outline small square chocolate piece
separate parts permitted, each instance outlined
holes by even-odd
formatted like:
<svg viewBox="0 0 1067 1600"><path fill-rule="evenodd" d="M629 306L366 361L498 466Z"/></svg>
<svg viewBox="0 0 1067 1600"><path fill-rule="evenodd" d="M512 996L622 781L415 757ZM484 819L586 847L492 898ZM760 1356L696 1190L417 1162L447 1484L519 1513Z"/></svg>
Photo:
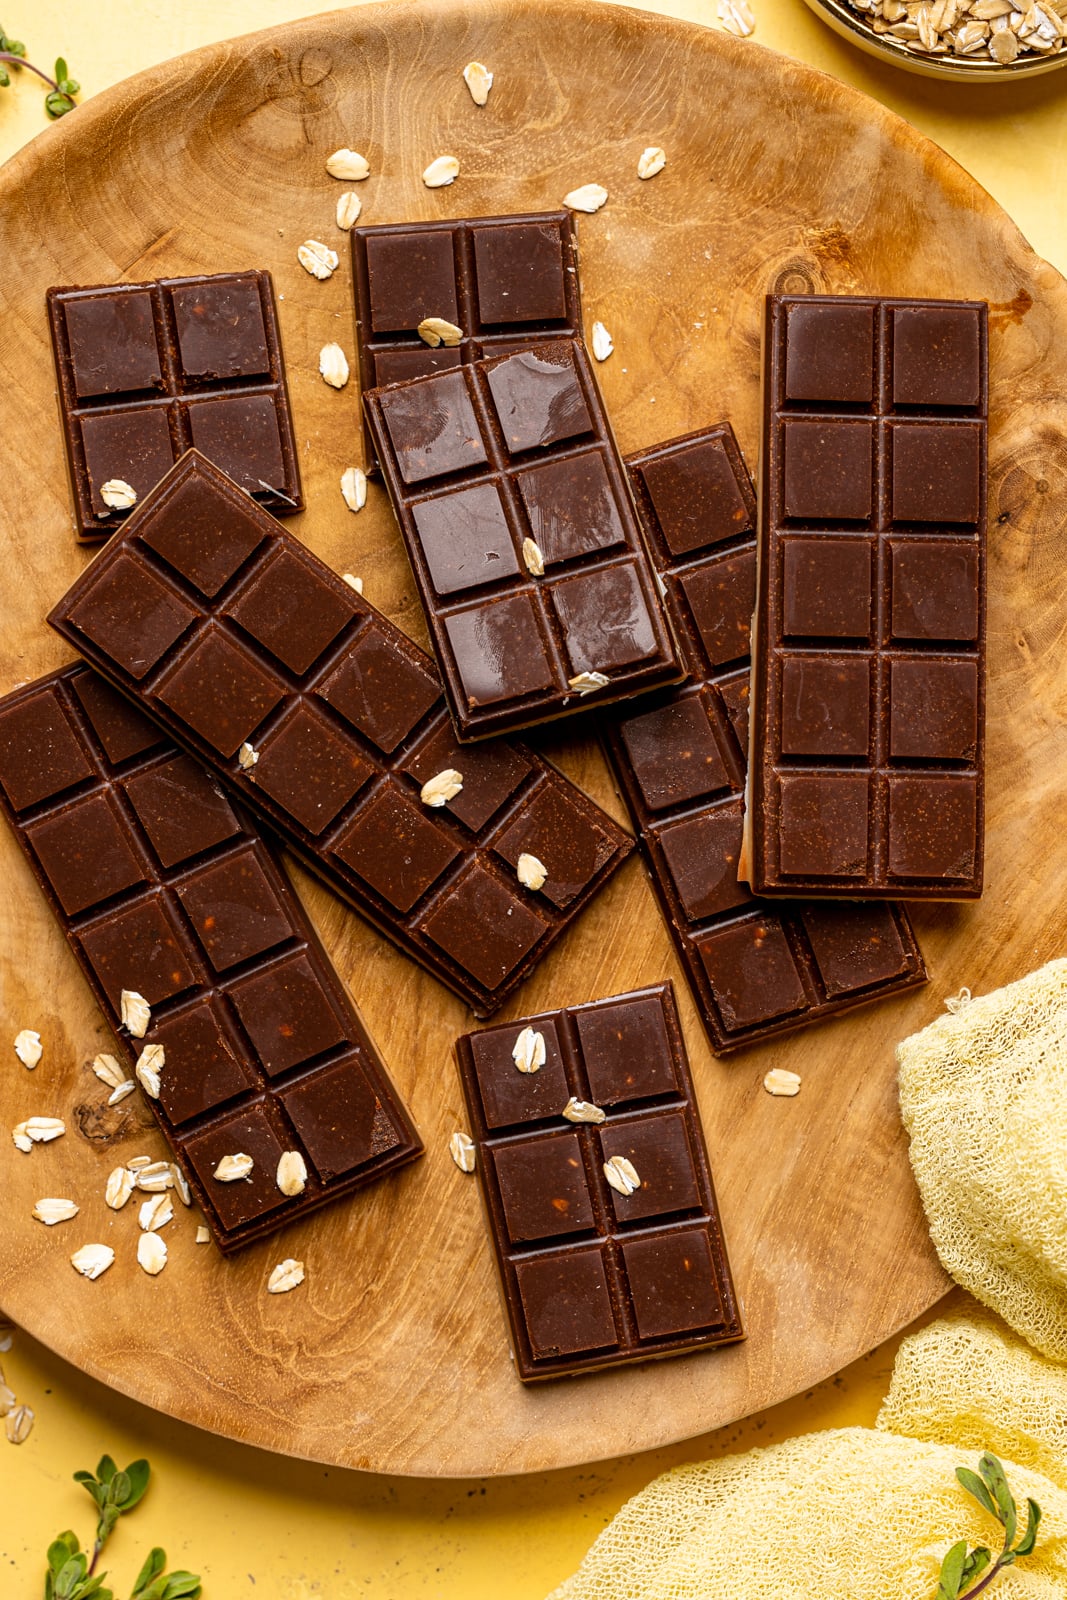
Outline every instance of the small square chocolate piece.
<svg viewBox="0 0 1067 1600"><path fill-rule="evenodd" d="M979 548L975 541L921 538L889 542L892 579L892 633L894 640L952 641L971 642L979 638Z"/></svg>
<svg viewBox="0 0 1067 1600"><path fill-rule="evenodd" d="M788 656L782 662L781 746L783 754L822 756L866 756L868 749L870 714L870 660L864 656L829 656L811 653Z"/></svg>
<svg viewBox="0 0 1067 1600"><path fill-rule="evenodd" d="M245 394L190 400L185 407L191 445L205 455L247 492L279 501L286 491L287 475L277 400L274 394Z"/></svg>
<svg viewBox="0 0 1067 1600"><path fill-rule="evenodd" d="M925 421L892 423L890 430L892 461L892 515L895 523L977 524L980 510L984 429L980 423L937 424Z"/></svg>
<svg viewBox="0 0 1067 1600"><path fill-rule="evenodd" d="M784 392L786 401L827 402L860 408L870 405L874 397L874 306L869 302L810 300L799 299L788 303Z"/></svg>
<svg viewBox="0 0 1067 1600"><path fill-rule="evenodd" d="M654 509L655 527L671 556L679 557L740 536L752 528L753 501L739 481L735 465L719 434L711 433L666 454L643 461L636 467Z"/></svg>
<svg viewBox="0 0 1067 1600"><path fill-rule="evenodd" d="M406 913L440 877L459 854L459 848L449 835L391 784L376 793L359 808L350 824L333 846L335 853L396 910Z"/></svg>
<svg viewBox="0 0 1067 1600"><path fill-rule="evenodd" d="M635 564L627 562L597 571L578 573L562 580L553 588L552 601L563 630L568 661L574 674L589 672L611 673L637 664L655 653L657 640L650 605Z"/></svg>
<svg viewBox="0 0 1067 1600"><path fill-rule="evenodd" d="M233 837L241 831L241 825L230 804L203 769L184 753L129 778L122 784L162 867L170 868Z"/></svg>
<svg viewBox="0 0 1067 1600"><path fill-rule="evenodd" d="M201 382L219 382L228 379L270 375L271 363L261 298L260 281L255 275L246 278L223 276L198 280L177 281L170 292L183 377Z"/></svg>
<svg viewBox="0 0 1067 1600"><path fill-rule="evenodd" d="M273 1077L336 1048L346 1041L346 1033L322 976L304 953L270 964L261 971L232 985L228 993L267 1073Z"/></svg>
<svg viewBox="0 0 1067 1600"><path fill-rule="evenodd" d="M81 927L76 936L113 1018L119 1018L121 993L125 988L141 994L153 1008L191 988L197 981L186 936L168 896L157 890L123 910L116 910Z"/></svg>
<svg viewBox="0 0 1067 1600"><path fill-rule="evenodd" d="M746 903L751 898L749 888L737 879L743 827L742 809L739 801L701 810L697 816L669 823L654 834L666 859L672 882L687 919L694 923L729 911Z"/></svg>
<svg viewBox="0 0 1067 1600"><path fill-rule="evenodd" d="M978 734L979 686L977 661L970 659L894 659L890 664L890 755L901 759L974 761Z"/></svg>
<svg viewBox="0 0 1067 1600"><path fill-rule="evenodd" d="M374 774L373 768L313 705L301 702L290 710L258 746L255 781L311 834L320 835Z"/></svg>
<svg viewBox="0 0 1067 1600"><path fill-rule="evenodd" d="M519 473L516 479L533 539L541 553L546 568L598 550L612 549L626 541L614 488L602 453L597 449L549 463Z"/></svg>
<svg viewBox="0 0 1067 1600"><path fill-rule="evenodd" d="M567 315L563 257L560 229L554 221L516 221L509 225L474 226L470 229L474 251L479 319L483 325L562 321Z"/></svg>
<svg viewBox="0 0 1067 1600"><path fill-rule="evenodd" d="M907 972L908 958L892 906L883 904L814 902L803 906L801 917L823 985L830 996L843 995L902 976Z"/></svg>
<svg viewBox="0 0 1067 1600"><path fill-rule="evenodd" d="M335 670L319 686L316 692L385 755L390 755L438 701L440 692L427 663L421 662L413 648L404 651L377 621L369 621L363 626Z"/></svg>
<svg viewBox="0 0 1067 1600"><path fill-rule="evenodd" d="M833 534L819 538L785 537L782 541L783 634L794 637L869 638L872 625L872 542Z"/></svg>
<svg viewBox="0 0 1067 1600"><path fill-rule="evenodd" d="M164 1049L165 1064L160 1076L160 1105L169 1122L176 1126L187 1123L257 1087L254 1074L243 1066L235 1053L236 1045L229 1028L222 1020L216 1003L205 999L152 1027L152 1042Z"/></svg>
<svg viewBox="0 0 1067 1600"><path fill-rule="evenodd" d="M645 804L654 812L698 797L715 794L730 786L730 778L702 697L690 692L657 710L627 719L622 725L622 738Z"/></svg>
<svg viewBox="0 0 1067 1600"><path fill-rule="evenodd" d="M46 798L59 794L91 777L93 771L55 694L43 689L32 698L10 705L0 713L0 781L14 809L21 811Z"/></svg>
<svg viewBox="0 0 1067 1600"><path fill-rule="evenodd" d="M145 880L144 868L125 837L126 831L110 797L95 793L71 802L60 810L26 826L26 838L68 917L94 906Z"/></svg>
<svg viewBox="0 0 1067 1600"><path fill-rule="evenodd" d="M263 529L245 506L231 506L227 515L221 518L216 498L202 478L186 474L174 485L164 504L157 502L154 512L140 522L138 538L208 599L212 600L263 542Z"/></svg>
<svg viewBox="0 0 1067 1600"><path fill-rule="evenodd" d="M534 910L481 865L476 863L419 924L419 929L486 990L495 990L512 974L546 936L550 925L540 911Z"/></svg>
<svg viewBox="0 0 1067 1600"><path fill-rule="evenodd" d="M364 241L369 287L369 310L370 330L375 334L416 330L421 321L432 315L455 323L459 317L453 235L450 231L428 232L413 228L391 233L365 232Z"/></svg>
<svg viewBox="0 0 1067 1600"><path fill-rule="evenodd" d="M445 631L463 693L470 709L548 692L554 688L554 675L538 622L538 609L533 597L523 592L493 600L445 617Z"/></svg>
<svg viewBox="0 0 1067 1600"><path fill-rule="evenodd" d="M376 1093L358 1062L349 1058L281 1092L280 1098L322 1181L327 1183L367 1163L378 1152L376 1148L383 1132L388 1146L391 1129L381 1124Z"/></svg>
<svg viewBox="0 0 1067 1600"><path fill-rule="evenodd" d="M509 451L513 455L580 437L592 431L593 424L569 345L560 343L521 350L486 364L485 372L496 415Z"/></svg>
<svg viewBox="0 0 1067 1600"><path fill-rule="evenodd" d="M124 697L115 691L107 681L86 671L71 680L71 687L97 738L109 763L114 767L165 743L165 735Z"/></svg>
<svg viewBox="0 0 1067 1600"><path fill-rule="evenodd" d="M771 1019L802 1011L808 1003L803 982L779 917L757 913L744 920L701 935L698 945L724 1026L730 1030L748 1029Z"/></svg>
<svg viewBox="0 0 1067 1600"><path fill-rule="evenodd" d="M381 392L381 410L395 457L397 470L404 484L420 483L440 475L456 473L487 462L487 458L463 372L459 370L427 377L414 385L403 385Z"/></svg>
<svg viewBox="0 0 1067 1600"><path fill-rule="evenodd" d="M295 674L303 675L357 613L345 592L323 580L290 552L282 549L272 561L258 569L253 584L243 589L223 611Z"/></svg>
<svg viewBox="0 0 1067 1600"><path fill-rule="evenodd" d="M485 483L412 505L412 514L420 546L436 590L441 594L457 593L518 574L520 569L496 484Z"/></svg>
<svg viewBox="0 0 1067 1600"><path fill-rule="evenodd" d="M780 850L782 874L806 877L819 876L861 877L867 869L869 816L869 779L865 772L828 772L821 774L785 774L780 781Z"/></svg>
<svg viewBox="0 0 1067 1600"><path fill-rule="evenodd" d="M94 399L105 396L163 389L162 372L151 296L145 289L125 288L106 296L94 295L73 296L63 304L63 316L75 391L79 399Z"/></svg>
<svg viewBox="0 0 1067 1600"><path fill-rule="evenodd" d="M290 932L290 919L251 848L190 873L177 892L215 972L223 972L284 942Z"/></svg>
<svg viewBox="0 0 1067 1600"><path fill-rule="evenodd" d="M685 1051L670 984L523 1019L459 1038L457 1056L494 1254L497 1262L518 1376L527 1383L730 1342L743 1336ZM546 1059L537 1074L518 1074L512 1056L517 1038L543 1039ZM562 1109L580 1100L598 1106L602 1121L567 1123ZM550 1074L550 1093L537 1083ZM620 1173L631 1181L616 1189Z"/></svg>
<svg viewBox="0 0 1067 1600"><path fill-rule="evenodd" d="M166 406L156 406L91 413L81 419L79 430L89 496L94 514L106 526L113 513L103 495L103 487L114 480L128 484L139 498L143 498L170 469L177 455Z"/></svg>
<svg viewBox="0 0 1067 1600"><path fill-rule="evenodd" d="M821 521L867 521L873 513L873 427L870 422L851 418L812 419L789 416L781 423L783 474L782 504L785 518Z"/></svg>
<svg viewBox="0 0 1067 1600"><path fill-rule="evenodd" d="M71 621L91 640L135 680L143 678L192 624L197 613L175 590L127 556L112 562L106 570L89 569L89 582L72 613Z"/></svg>
<svg viewBox="0 0 1067 1600"><path fill-rule="evenodd" d="M536 894L542 895L559 908L569 905L588 887L612 853L613 843L592 812L587 812L563 787L547 782L532 795L519 817L496 839L494 847L498 855L515 870L523 853L533 855L546 869L546 879Z"/></svg>
<svg viewBox="0 0 1067 1600"><path fill-rule="evenodd" d="M746 550L740 554L722 559L678 574L677 580L710 667L717 668L747 658L749 652L751 616L754 602L756 570L753 552Z"/></svg>
<svg viewBox="0 0 1067 1600"><path fill-rule="evenodd" d="M213 625L158 683L158 697L179 718L199 734L223 757L231 757L283 696L280 688L249 651L232 641L219 627Z"/></svg>
<svg viewBox="0 0 1067 1600"><path fill-rule="evenodd" d="M536 770L531 761L513 746L499 740L486 743L460 745L447 718L438 721L426 738L421 741L403 768L421 787L436 775L446 770L461 771L462 789L447 802L448 814L475 831L481 830L519 788L535 775ZM567 788L565 792L569 803L574 805L578 793Z"/></svg>
<svg viewBox="0 0 1067 1600"><path fill-rule="evenodd" d="M294 1198L283 1195L276 1182L278 1163L286 1147L275 1119L262 1105L252 1104L211 1125L206 1131L181 1138L179 1147L197 1182L197 1189L225 1232L239 1232L282 1206L294 1207ZM253 1163L247 1177L232 1181L215 1175L224 1158L239 1154L249 1155Z"/></svg>
<svg viewBox="0 0 1067 1600"><path fill-rule="evenodd" d="M895 405L961 409L980 406L983 389L983 357L981 319L976 307L931 304L896 306L892 312L892 356L893 400Z"/></svg>
<svg viewBox="0 0 1067 1600"><path fill-rule="evenodd" d="M973 875L978 804L977 779L972 776L947 776L940 778L895 774L889 776L889 873L906 887L909 879L967 880Z"/></svg>

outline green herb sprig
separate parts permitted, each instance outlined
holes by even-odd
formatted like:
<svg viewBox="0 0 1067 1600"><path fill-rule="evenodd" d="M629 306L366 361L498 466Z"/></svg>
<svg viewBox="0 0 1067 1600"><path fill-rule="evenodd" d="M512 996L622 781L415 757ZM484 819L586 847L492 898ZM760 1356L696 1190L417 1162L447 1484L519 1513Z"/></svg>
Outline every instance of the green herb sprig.
<svg viewBox="0 0 1067 1600"><path fill-rule="evenodd" d="M75 109L74 96L80 92L80 84L70 76L66 61L61 57L55 61L54 78L28 61L24 42L9 37L0 24L0 86L11 86L11 73L27 69L43 80L50 87L45 99L45 111L50 118L56 119Z"/></svg>
<svg viewBox="0 0 1067 1600"><path fill-rule="evenodd" d="M91 1556L82 1551L77 1536L69 1530L59 1535L48 1548L43 1600L114 1600L114 1590L104 1586L105 1573L94 1575L97 1562L120 1517L133 1509L142 1500L151 1478L148 1460L137 1460L121 1471L110 1456L103 1455L94 1474L84 1471L75 1472L74 1479L84 1487L97 1506L98 1522ZM130 1600L197 1600L202 1591L199 1576L185 1571L166 1572L166 1554L162 1548L152 1548L136 1580Z"/></svg>
<svg viewBox="0 0 1067 1600"><path fill-rule="evenodd" d="M950 1547L943 1560L936 1600L972 1600L990 1585L999 1572L1034 1550L1041 1513L1040 1507L1031 1499L1027 1499L1027 1525L1022 1535L1015 1544L1018 1527L1018 1508L1009 1488L1002 1464L996 1456L988 1452L980 1458L978 1475L964 1466L956 1469L956 1476L961 1484L1004 1528L1004 1546L994 1562L990 1548L980 1545L969 1551L966 1539ZM964 1588L974 1580L974 1587Z"/></svg>

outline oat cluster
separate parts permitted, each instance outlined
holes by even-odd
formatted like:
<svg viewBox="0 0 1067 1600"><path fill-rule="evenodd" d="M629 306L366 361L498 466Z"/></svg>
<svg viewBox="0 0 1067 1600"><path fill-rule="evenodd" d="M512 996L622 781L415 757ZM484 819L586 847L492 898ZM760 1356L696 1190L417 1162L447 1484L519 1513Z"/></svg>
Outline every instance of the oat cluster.
<svg viewBox="0 0 1067 1600"><path fill-rule="evenodd" d="M875 35L893 37L915 54L959 58L991 59L1004 66L1027 54L1053 55L1063 50L1067 31L1067 0L1042 0L1025 10L1017 9L1011 0L849 0L849 4L868 21Z"/></svg>

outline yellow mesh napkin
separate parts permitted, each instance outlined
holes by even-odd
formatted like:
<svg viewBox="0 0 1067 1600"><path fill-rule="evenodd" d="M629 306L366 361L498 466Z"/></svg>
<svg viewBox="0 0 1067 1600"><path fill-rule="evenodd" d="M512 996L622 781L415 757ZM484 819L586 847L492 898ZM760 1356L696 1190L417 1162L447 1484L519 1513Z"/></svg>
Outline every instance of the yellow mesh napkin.
<svg viewBox="0 0 1067 1600"><path fill-rule="evenodd" d="M911 1159L937 1253L949 1274L981 1301L995 1310L1035 1348L1059 1361L1067 1361L1067 960L1056 960L1020 981L975 1000L964 992L955 1009L897 1047L901 1109L910 1140Z"/></svg>
<svg viewBox="0 0 1067 1600"><path fill-rule="evenodd" d="M963 1313L943 1318L904 1340L897 1355L889 1391L876 1422L878 1428L979 1453L985 1450L1046 1475L1067 1492L1067 1368L1035 1353L1003 1323L976 1308L974 1314Z"/></svg>
<svg viewBox="0 0 1067 1600"><path fill-rule="evenodd" d="M942 1556L959 1539L992 1545L1003 1530L956 1482L956 1465L977 1466L978 1452L859 1427L808 1435L774 1446L666 1473L629 1502L596 1541L578 1572L555 1591L549 1600L933 1600ZM996 1600L1063 1600L1067 1592L1067 1493L1033 1470L1005 1461L1009 1484L1020 1505L1028 1495L1042 1505L1043 1517L1036 1552L995 1579Z"/></svg>

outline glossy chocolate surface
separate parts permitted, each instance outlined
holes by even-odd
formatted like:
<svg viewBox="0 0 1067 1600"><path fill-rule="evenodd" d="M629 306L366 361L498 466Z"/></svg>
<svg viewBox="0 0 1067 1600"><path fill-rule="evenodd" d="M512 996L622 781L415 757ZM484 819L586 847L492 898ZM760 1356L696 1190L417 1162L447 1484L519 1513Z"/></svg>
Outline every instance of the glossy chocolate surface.
<svg viewBox="0 0 1067 1600"><path fill-rule="evenodd" d="M361 390L366 390L449 369L504 349L582 332L577 243L571 212L565 211L358 227L352 230L352 259ZM430 316L443 319L462 331L457 345L430 347L418 334L419 323ZM373 446L367 438L367 461L373 461Z"/></svg>
<svg viewBox="0 0 1067 1600"><path fill-rule="evenodd" d="M979 896L983 881L987 315L984 303L807 297L769 297L765 342L760 582L753 681L753 757L743 870L759 893L962 900Z"/></svg>
<svg viewBox="0 0 1067 1600"><path fill-rule="evenodd" d="M61 412L79 538L87 542L107 538L129 513L107 507L100 492L110 479L128 483L142 500L187 448L196 447L263 504L281 516L302 509L303 503L271 278L259 271L79 289L54 288L47 297Z"/></svg>
<svg viewBox="0 0 1067 1600"><path fill-rule="evenodd" d="M269 846L243 808L227 799L210 776L96 674L75 665L24 687L0 701L0 804L127 1059L130 1074L143 1047L159 1044L164 1050L160 1097L148 1102L193 1190L220 1249L227 1254L412 1161L422 1146L376 1050ZM151 1023L143 1040L132 1038L121 1024L121 990L139 992L151 1006ZM303 1194L284 1196L276 1183L278 1160L286 1150L302 1154L309 1174ZM213 1173L223 1155L252 1155L251 1180L223 1183Z"/></svg>
<svg viewBox="0 0 1067 1600"><path fill-rule="evenodd" d="M743 1335L700 1119L670 983L621 996L544 1014L465 1035L457 1043L459 1070L477 1153L476 1166L497 1264L518 1376L526 1383L735 1342ZM512 1053L525 1027L542 1035L546 1062L534 1073L519 1072ZM604 1163L618 1155L633 1164L641 1184L627 1196L605 1179ZM592 1103L607 1114L599 1125L571 1123L560 1115L570 1098Z"/></svg>
<svg viewBox="0 0 1067 1600"><path fill-rule="evenodd" d="M578 340L558 340L364 395L364 407L427 617L459 737L482 738L604 704L678 679L682 669L658 595L620 462L584 348ZM584 696L568 685L579 674L601 673L609 682ZM531 575L523 555L531 540L543 557L543 576Z"/></svg>
<svg viewBox="0 0 1067 1600"><path fill-rule="evenodd" d="M749 625L755 590L755 498L731 429L720 424L626 458L636 500L693 682L606 726L607 749L633 819L651 880L714 1050L722 1055L924 982L925 968L905 909L894 904L762 903L736 877L742 837L749 675ZM813 604L809 590L799 587L798 596Z"/></svg>
<svg viewBox="0 0 1067 1600"><path fill-rule="evenodd" d="M483 748L457 746L431 660L205 459L191 452L132 516L48 619L78 650L244 797L336 892L484 1016L522 981L634 847L621 828L545 761L523 746L499 743ZM448 769L460 771L464 786L449 803L435 808L419 799L423 784ZM537 854L549 873L540 892L522 886L515 870L520 853ZM247 741L259 759L243 768L237 753Z"/></svg>

